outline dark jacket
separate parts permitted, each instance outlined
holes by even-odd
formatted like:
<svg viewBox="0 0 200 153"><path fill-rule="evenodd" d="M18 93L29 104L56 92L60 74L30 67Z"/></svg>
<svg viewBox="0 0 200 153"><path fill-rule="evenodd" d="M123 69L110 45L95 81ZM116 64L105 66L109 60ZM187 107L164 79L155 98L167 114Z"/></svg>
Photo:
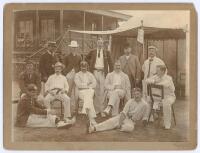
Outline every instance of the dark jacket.
<svg viewBox="0 0 200 153"><path fill-rule="evenodd" d="M53 56L47 52L41 56L39 63L39 70L41 74L41 81L46 82L49 76L54 73L54 69L53 66L56 62L56 58L57 57Z"/></svg>
<svg viewBox="0 0 200 153"><path fill-rule="evenodd" d="M20 127L25 127L30 114L47 115L47 111L44 106L40 105L36 100L36 99L31 98L30 96L26 94L26 95L23 96L20 100L17 107L17 114L15 126Z"/></svg>
<svg viewBox="0 0 200 153"><path fill-rule="evenodd" d="M113 62L109 51L105 50L103 50L104 64L104 75L106 76L108 72L112 72L113 70ZM97 49L95 50L90 51L90 52L86 57L86 61L88 62L90 71L93 73L94 69L95 69L96 57L97 53Z"/></svg>
<svg viewBox="0 0 200 153"><path fill-rule="evenodd" d="M126 58L126 55L122 55L119 59L119 60L121 64L121 68L123 71L127 63L130 72L128 73L132 74L133 78L136 79L141 80L141 67L138 57L136 55L130 54L128 61Z"/></svg>
<svg viewBox="0 0 200 153"><path fill-rule="evenodd" d="M21 93L26 93L26 89L29 84L35 84L37 86L38 90L39 94L40 93L41 87L41 79L40 75L36 72L32 72L34 73L30 76L28 75L26 71L24 72L22 72L19 76L19 86L21 90Z"/></svg>
<svg viewBox="0 0 200 153"><path fill-rule="evenodd" d="M65 69L63 71L64 75L68 75L66 74L69 73L74 67L74 69L76 73L80 71L80 67L81 57L80 55L75 55L74 57L72 53L68 54L70 55L65 56L64 60L62 61L64 61Z"/></svg>

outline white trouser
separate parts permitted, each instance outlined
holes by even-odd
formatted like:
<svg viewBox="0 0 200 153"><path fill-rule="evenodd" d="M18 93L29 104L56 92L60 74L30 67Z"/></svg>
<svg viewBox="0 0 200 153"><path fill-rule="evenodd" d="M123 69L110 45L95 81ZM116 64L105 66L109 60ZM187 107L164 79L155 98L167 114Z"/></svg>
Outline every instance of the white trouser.
<svg viewBox="0 0 200 153"><path fill-rule="evenodd" d="M51 102L56 99L57 99L61 100L64 108L64 118L71 117L70 106L70 98L65 94L59 94L54 96L50 94L48 94L45 98L45 99L44 101L47 108L47 109L51 109Z"/></svg>
<svg viewBox="0 0 200 153"><path fill-rule="evenodd" d="M103 131L115 129L119 124L120 114L118 114L118 115L107 120L103 122L96 125L95 124L96 131ZM121 128L121 130L119 131L130 132L134 130L134 124L132 120L127 118L123 121Z"/></svg>
<svg viewBox="0 0 200 153"><path fill-rule="evenodd" d="M76 100L77 97L75 95L75 82L74 84L75 71L73 70L71 70L66 76L68 82L69 88L68 94L70 98L71 112L74 112L75 110L75 106L76 108L75 103L77 99Z"/></svg>
<svg viewBox="0 0 200 153"><path fill-rule="evenodd" d="M94 93L94 89L85 89L83 90L79 90L79 97L82 101L83 99L83 107L81 113L85 114L87 113L86 110L87 109L89 110L88 114L90 118L94 118L96 117L96 113L94 107L93 101Z"/></svg>
<svg viewBox="0 0 200 153"><path fill-rule="evenodd" d="M28 119L28 120L26 124L27 127L56 127L55 123L56 115L41 115L31 114Z"/></svg>
<svg viewBox="0 0 200 153"><path fill-rule="evenodd" d="M147 85L145 80L147 79L143 79L142 82L143 93L143 97L146 98L147 94Z"/></svg>
<svg viewBox="0 0 200 153"><path fill-rule="evenodd" d="M125 94L125 91L122 89L114 89L116 90L109 91L108 94L109 102L108 100L108 105L112 106L113 110L112 108L112 116L117 116L115 115L119 114L119 109L120 99L124 98Z"/></svg>
<svg viewBox="0 0 200 153"><path fill-rule="evenodd" d="M104 105L104 86L105 78L104 73L105 72L101 71L94 70L94 75L96 79L97 84L96 85L95 92L94 105L96 112L96 113L100 113L103 112L105 106Z"/></svg>
<svg viewBox="0 0 200 153"><path fill-rule="evenodd" d="M174 103L176 98L172 96L170 96L163 99L163 101L162 106L163 104L163 112L164 124L165 128L168 128L168 130L171 126L171 120L172 116L171 118L172 114L171 105Z"/></svg>
<svg viewBox="0 0 200 153"><path fill-rule="evenodd" d="M164 124L165 128L170 128L171 126L171 119L172 113L171 106L175 101L176 98L173 96L167 96L169 97L165 97L162 101L163 111L163 116ZM151 103L150 105L151 101L150 103L148 99L148 113L146 114L150 114L151 108Z"/></svg>

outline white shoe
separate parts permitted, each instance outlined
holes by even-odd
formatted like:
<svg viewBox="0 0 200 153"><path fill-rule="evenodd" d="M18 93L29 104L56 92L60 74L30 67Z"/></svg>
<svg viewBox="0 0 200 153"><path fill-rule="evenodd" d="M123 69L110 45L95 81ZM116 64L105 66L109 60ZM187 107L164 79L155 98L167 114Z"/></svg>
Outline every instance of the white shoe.
<svg viewBox="0 0 200 153"><path fill-rule="evenodd" d="M71 124L75 124L76 120L76 119L75 115L69 122L71 122Z"/></svg>
<svg viewBox="0 0 200 153"><path fill-rule="evenodd" d="M72 125L73 124L63 121L59 121L56 126L58 127L56 128L66 128L66 129L71 127Z"/></svg>

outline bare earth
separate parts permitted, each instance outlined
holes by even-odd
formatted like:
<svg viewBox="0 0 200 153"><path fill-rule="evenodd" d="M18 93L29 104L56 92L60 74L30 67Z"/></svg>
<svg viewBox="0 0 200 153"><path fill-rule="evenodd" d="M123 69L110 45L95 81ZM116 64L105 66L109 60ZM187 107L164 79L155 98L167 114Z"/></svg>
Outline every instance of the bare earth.
<svg viewBox="0 0 200 153"><path fill-rule="evenodd" d="M14 127L13 133L13 137L14 141L55 141L59 142L78 141L111 141L144 142L180 142L187 141L187 136L189 128L188 101L178 99L174 105L177 123L176 127L172 121L172 130L163 130L161 127L157 128L154 123L151 123L144 129L140 122L137 126L136 124L135 130L131 133L126 133L115 130L108 131L90 134L86 134L86 130L85 119L83 116L79 116L75 125L69 129L44 128L18 128ZM17 111L16 110L16 104L13 104L13 112ZM97 121L101 123L102 119L98 117Z"/></svg>

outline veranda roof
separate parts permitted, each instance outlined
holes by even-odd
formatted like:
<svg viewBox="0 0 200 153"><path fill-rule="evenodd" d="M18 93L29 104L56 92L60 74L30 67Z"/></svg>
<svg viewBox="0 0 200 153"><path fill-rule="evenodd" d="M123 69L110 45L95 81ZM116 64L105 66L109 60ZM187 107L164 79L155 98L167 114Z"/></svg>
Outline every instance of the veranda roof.
<svg viewBox="0 0 200 153"><path fill-rule="evenodd" d="M189 17L189 13L185 12L177 11L146 11L145 13L141 11L134 11L134 16L127 21L122 23L117 29L105 31L87 31L69 30L72 32L94 35L111 35L118 36L133 37L137 37L138 29L139 28L141 28L141 21L143 21L143 23L144 35L145 39L178 39L185 38L186 36L186 32L189 28L189 20L188 22Z"/></svg>

